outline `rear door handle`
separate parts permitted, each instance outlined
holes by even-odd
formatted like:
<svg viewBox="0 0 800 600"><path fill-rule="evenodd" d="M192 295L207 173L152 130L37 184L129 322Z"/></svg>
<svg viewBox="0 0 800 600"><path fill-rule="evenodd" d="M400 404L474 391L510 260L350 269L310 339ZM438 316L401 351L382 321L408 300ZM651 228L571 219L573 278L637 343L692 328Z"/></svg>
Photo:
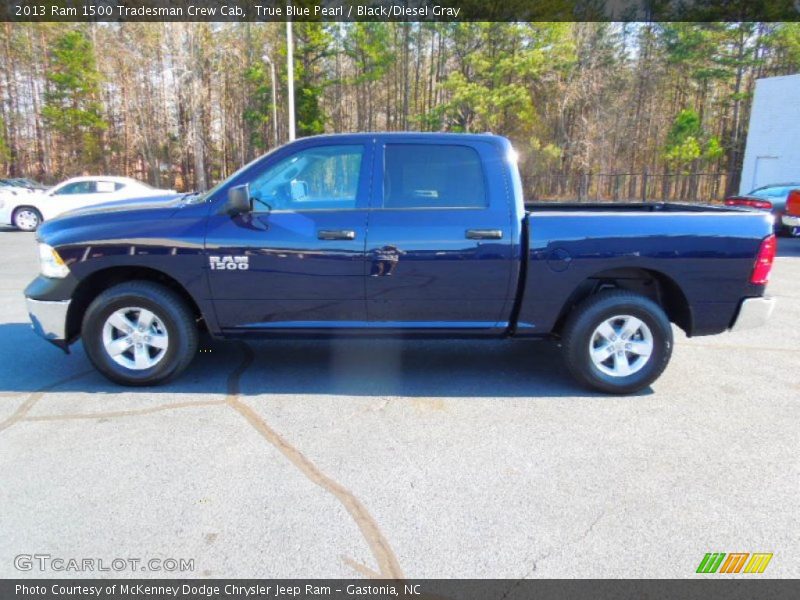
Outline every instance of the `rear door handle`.
<svg viewBox="0 0 800 600"><path fill-rule="evenodd" d="M318 239L323 240L354 240L356 237L356 232L353 230L318 230L317 235Z"/></svg>
<svg viewBox="0 0 800 600"><path fill-rule="evenodd" d="M467 239L472 239L476 240L481 239L502 239L503 234L502 230L492 229L467 229L465 235Z"/></svg>

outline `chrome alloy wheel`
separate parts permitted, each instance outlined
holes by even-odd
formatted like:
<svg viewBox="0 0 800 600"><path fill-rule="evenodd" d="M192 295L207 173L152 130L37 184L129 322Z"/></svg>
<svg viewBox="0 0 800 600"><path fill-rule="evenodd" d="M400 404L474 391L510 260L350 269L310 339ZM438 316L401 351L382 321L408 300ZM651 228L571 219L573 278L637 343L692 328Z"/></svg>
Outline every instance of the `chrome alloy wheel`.
<svg viewBox="0 0 800 600"><path fill-rule="evenodd" d="M652 355L654 346L652 333L649 328L642 320L630 315L618 315L605 320L594 330L589 343L589 351L592 362L602 373L614 377L624 377L629 376L641 370L647 363Z"/></svg>
<svg viewBox="0 0 800 600"><path fill-rule="evenodd" d="M169 340L166 328L159 318L152 312L146 309L138 307L127 307L116 310L105 321L102 334L105 351L116 363L126 368L134 370L142 370L150 368L159 363L166 353Z"/></svg>

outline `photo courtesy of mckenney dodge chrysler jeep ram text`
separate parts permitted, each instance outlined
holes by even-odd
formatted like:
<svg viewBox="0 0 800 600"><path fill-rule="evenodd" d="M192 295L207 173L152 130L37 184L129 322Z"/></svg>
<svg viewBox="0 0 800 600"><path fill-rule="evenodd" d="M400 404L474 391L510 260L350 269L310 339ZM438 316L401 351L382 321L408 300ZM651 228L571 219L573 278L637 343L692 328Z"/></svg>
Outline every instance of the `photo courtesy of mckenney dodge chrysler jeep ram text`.
<svg viewBox="0 0 800 600"><path fill-rule="evenodd" d="M424 336L442 338L553 338L560 341L568 369L584 384L609 393L632 393L652 383L668 365L673 345L672 322L692 337L757 326L768 318L774 302L764 294L776 248L771 215L734 208L666 204L576 204L525 206L514 152L508 140L491 134L397 134L324 135L296 141L252 162L205 194L181 196L171 201L123 203L75 211L43 224L39 230L41 273L25 290L34 330L64 349L80 336L91 361L108 378L125 385L154 385L180 373L195 356L201 327L216 338L287 336Z"/></svg>

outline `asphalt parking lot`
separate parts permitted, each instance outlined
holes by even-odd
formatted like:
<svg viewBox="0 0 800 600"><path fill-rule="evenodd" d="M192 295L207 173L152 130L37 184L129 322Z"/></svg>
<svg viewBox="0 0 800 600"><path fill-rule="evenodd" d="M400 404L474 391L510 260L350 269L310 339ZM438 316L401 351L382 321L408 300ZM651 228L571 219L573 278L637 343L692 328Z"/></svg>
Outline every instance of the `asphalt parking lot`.
<svg viewBox="0 0 800 600"><path fill-rule="evenodd" d="M775 316L765 329L690 340L679 334L671 366L650 391L634 397L605 397L577 388L561 364L555 344L534 342L414 342L386 341L207 343L183 378L161 388L127 389L111 385L91 368L79 343L69 357L35 336L29 327L22 291L37 270L33 235L0 230L0 577L112 576L282 577L691 577L706 552L773 552L765 577L800 577L800 239L782 239L769 292L780 299ZM111 561L117 557L194 559L194 573L17 571L13 559L22 553Z"/></svg>

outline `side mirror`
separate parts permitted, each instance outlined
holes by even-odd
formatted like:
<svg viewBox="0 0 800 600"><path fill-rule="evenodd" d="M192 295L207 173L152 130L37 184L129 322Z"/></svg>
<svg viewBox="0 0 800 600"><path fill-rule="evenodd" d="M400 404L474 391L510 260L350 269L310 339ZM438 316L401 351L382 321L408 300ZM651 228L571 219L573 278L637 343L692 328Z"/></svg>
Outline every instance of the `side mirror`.
<svg viewBox="0 0 800 600"><path fill-rule="evenodd" d="M225 205L225 211L228 215L233 216L244 213L252 212L252 205L249 192L249 185L246 184L233 187L228 190L227 201Z"/></svg>

